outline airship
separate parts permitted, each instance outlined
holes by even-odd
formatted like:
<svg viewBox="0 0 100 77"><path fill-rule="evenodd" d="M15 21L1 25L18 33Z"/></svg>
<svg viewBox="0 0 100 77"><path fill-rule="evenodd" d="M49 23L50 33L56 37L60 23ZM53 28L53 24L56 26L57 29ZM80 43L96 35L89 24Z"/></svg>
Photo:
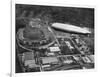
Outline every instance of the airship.
<svg viewBox="0 0 100 77"><path fill-rule="evenodd" d="M69 24L59 23L53 23L51 26L56 29L57 29L69 32L79 33L86 34L90 34L92 32L87 29L82 27L81 27Z"/></svg>

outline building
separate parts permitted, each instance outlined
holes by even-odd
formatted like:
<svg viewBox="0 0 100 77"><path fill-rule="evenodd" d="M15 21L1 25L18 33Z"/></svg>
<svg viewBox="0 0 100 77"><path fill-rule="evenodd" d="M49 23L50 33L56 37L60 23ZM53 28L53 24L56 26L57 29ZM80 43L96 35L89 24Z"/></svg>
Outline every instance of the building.
<svg viewBox="0 0 100 77"><path fill-rule="evenodd" d="M46 57L42 58L42 63L44 64L57 63L58 63L58 61L57 57Z"/></svg>

